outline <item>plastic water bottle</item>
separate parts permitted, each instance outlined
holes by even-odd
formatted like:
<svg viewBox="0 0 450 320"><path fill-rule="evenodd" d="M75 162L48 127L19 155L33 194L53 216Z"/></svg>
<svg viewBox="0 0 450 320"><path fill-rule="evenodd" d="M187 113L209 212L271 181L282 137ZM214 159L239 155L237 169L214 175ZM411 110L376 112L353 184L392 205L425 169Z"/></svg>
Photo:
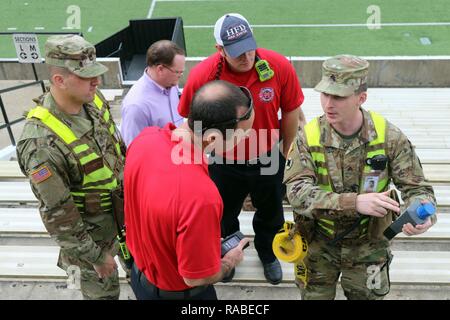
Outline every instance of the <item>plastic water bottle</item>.
<svg viewBox="0 0 450 320"><path fill-rule="evenodd" d="M384 231L384 235L389 241L393 238L399 233L401 232L404 224L410 223L414 226L425 223L426 219L434 214L436 210L432 203L428 203L422 204L419 200L415 200L388 228Z"/></svg>

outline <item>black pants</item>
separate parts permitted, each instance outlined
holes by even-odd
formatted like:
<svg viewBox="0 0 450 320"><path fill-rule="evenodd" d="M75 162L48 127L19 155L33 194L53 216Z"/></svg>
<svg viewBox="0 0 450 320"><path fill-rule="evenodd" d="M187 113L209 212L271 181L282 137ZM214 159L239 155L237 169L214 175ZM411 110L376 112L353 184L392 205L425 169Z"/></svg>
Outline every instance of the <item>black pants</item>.
<svg viewBox="0 0 450 320"><path fill-rule="evenodd" d="M218 164L214 163L209 165L209 173L211 178L215 183L221 195L224 205L224 209L222 221L222 236L224 237L239 230L239 222L238 217L241 211L243 203L247 195L250 193L253 205L256 209L253 219L253 228L255 232L254 244L260 258L263 263L273 262L275 259L272 249L272 242L275 235L282 226L284 222L284 217L282 203L285 192L285 187L282 183L283 179L285 163L285 159L277 150L279 158L274 163L278 162L278 170L269 170L277 172L271 175L265 174L263 169L272 166L266 162L254 164Z"/></svg>
<svg viewBox="0 0 450 320"><path fill-rule="evenodd" d="M172 296L166 292L162 293L157 287L150 283L148 281L145 277L145 275L136 268L132 268L131 273L131 287L138 301L139 300L217 300L217 297L215 289L213 285L210 285L204 290L200 293L195 295L184 294L178 292Z"/></svg>

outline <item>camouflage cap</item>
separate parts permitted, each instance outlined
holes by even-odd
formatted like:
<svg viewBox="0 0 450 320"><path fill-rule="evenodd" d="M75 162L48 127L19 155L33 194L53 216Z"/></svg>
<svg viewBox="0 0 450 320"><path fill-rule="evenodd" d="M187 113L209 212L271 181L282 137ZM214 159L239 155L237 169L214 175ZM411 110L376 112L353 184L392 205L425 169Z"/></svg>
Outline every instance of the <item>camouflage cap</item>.
<svg viewBox="0 0 450 320"><path fill-rule="evenodd" d="M344 97L350 96L355 93L355 91L359 89L361 85L367 83L367 79L369 63L365 60L356 56L350 55L338 55L324 61L322 65L322 80L316 85L315 90L321 92L333 95Z"/></svg>
<svg viewBox="0 0 450 320"><path fill-rule="evenodd" d="M46 63L50 65L66 68L71 72L82 78L87 78L96 77L101 75L108 71L107 67L97 62L96 59L95 47L80 36L76 35L56 35L48 38L45 44L45 51Z"/></svg>

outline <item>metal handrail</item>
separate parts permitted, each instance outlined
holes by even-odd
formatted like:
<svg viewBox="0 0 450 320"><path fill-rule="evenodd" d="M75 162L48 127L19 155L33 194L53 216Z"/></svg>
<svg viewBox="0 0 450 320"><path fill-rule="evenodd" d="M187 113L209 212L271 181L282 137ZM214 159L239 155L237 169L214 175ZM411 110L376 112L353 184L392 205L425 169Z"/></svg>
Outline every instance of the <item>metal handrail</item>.
<svg viewBox="0 0 450 320"><path fill-rule="evenodd" d="M7 92L18 90L23 88L40 84L43 89L43 93L45 92L45 88L43 79L38 81L36 81L7 88L0 90L0 107L2 115L4 119L5 123L0 125L0 130L6 128L8 132L11 144L11 145L15 146L16 145L13 133L11 127L11 126L16 124L26 119L25 118L24 116L20 117L20 118L9 121L5 107L1 95Z"/></svg>

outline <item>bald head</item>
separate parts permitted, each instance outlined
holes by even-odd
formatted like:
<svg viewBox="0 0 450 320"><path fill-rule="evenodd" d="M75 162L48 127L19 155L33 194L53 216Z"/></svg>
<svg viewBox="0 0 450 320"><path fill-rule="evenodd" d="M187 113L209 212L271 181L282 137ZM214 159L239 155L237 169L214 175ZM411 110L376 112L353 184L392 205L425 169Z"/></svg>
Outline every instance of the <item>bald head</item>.
<svg viewBox="0 0 450 320"><path fill-rule="evenodd" d="M248 97L242 92L240 88L228 82L220 80L209 82L202 86L195 94L192 102L188 119L189 127L194 131L194 126L193 125L195 121L202 121L202 128L217 129L225 134L226 129L233 129L236 127L236 123L230 122L226 123L226 122L237 118L238 109L243 107L247 109L248 103Z"/></svg>
<svg viewBox="0 0 450 320"><path fill-rule="evenodd" d="M220 101L234 94L242 94L239 88L233 85L228 82L222 81L213 81L207 83L198 90L196 96L195 94L194 100L205 103L215 103L216 101Z"/></svg>

